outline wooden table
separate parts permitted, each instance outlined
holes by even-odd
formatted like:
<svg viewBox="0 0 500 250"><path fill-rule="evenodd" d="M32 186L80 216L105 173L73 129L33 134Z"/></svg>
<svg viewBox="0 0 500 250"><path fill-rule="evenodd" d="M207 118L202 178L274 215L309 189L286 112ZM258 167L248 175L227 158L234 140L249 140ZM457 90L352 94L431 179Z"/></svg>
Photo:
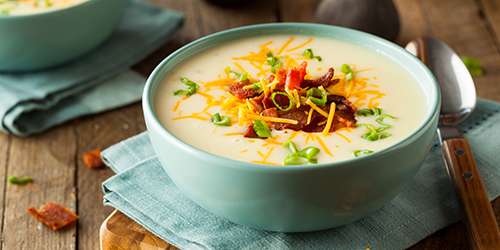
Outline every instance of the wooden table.
<svg viewBox="0 0 500 250"><path fill-rule="evenodd" d="M127 107L90 117L78 119L33 137L23 138L0 134L0 178L4 179L10 175L29 175L35 179L35 184L23 187L8 185L4 182L0 183L1 249L99 249L99 227L113 209L102 205L101 183L113 174L109 169L93 171L84 167L80 159L83 152L97 147L104 148L145 129L140 104L135 104ZM448 43L461 54L479 58L488 74L476 79L479 96L500 101L500 0L396 0L402 19L402 30L398 43L404 44L411 39L421 35L431 35L439 37ZM153 0L159 5L185 12L186 20L182 30L172 38L174 39L134 68L147 76L159 61L181 45L201 36L221 30L246 24L285 21L314 21L312 14L318 1L310 0L269 0L235 9L214 7L200 0ZM42 226L26 213L26 209L31 206L38 206L47 201L53 201L63 204L77 212L80 216L78 226L59 232L53 232ZM464 227L460 222L434 234L416 245L411 249L466 249ZM497 216L500 215L500 198L494 204ZM135 224L134 228L139 230L140 226Z"/></svg>

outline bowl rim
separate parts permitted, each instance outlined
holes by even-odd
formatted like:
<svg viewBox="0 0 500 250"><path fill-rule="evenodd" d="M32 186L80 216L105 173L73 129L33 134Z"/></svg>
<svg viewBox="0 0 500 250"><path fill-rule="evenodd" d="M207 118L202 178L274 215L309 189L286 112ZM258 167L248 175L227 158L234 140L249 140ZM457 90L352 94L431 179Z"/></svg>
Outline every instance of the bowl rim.
<svg viewBox="0 0 500 250"><path fill-rule="evenodd" d="M15 15L0 15L0 20L5 19L13 19L11 20L18 19L23 19L34 18L49 15L71 10L76 8L81 7L92 4L94 4L98 2L103 0L85 0L86 1L66 7L47 11L37 12L31 14Z"/></svg>
<svg viewBox="0 0 500 250"><path fill-rule="evenodd" d="M400 46L394 43L374 35L364 32L348 28L331 25L312 23L283 22L285 23L269 23L250 25L229 29L207 35L193 41L181 47L162 60L151 73L146 82L143 93L142 102L142 106L148 132L153 129L158 132L162 138L167 140L188 153L207 162L217 162L221 165L248 170L273 171L293 171L314 170L337 167L343 165L365 161L372 161L396 150L401 147L414 141L419 138L439 115L441 103L441 95L439 86L434 76L428 68L420 60ZM168 131L161 123L155 113L154 108L154 98L153 87L163 80L163 77L159 79L159 75L162 75L164 67L168 65L171 60L180 54L190 50L192 47L204 42L208 42L216 37L233 33L239 33L251 30L258 30L275 29L277 28L289 28L312 29L322 28L327 29L332 29L338 32L349 32L357 36L365 36L369 39L382 44L395 51L400 56L405 56L424 72L430 80L435 92L431 110L426 116L423 123L409 135L400 141L388 147L369 155L357 158L351 158L339 161L306 165L277 165L259 164L237 160L226 157L213 154L184 142Z"/></svg>

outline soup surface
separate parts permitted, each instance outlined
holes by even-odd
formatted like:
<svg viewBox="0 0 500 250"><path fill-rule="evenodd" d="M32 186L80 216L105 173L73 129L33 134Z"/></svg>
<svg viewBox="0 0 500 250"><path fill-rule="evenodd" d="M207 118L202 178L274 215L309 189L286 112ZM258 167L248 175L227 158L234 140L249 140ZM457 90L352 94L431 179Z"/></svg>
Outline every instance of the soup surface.
<svg viewBox="0 0 500 250"><path fill-rule="evenodd" d="M68 7L79 4L89 0L0 0L0 15L26 15L38 13L60 9Z"/></svg>
<svg viewBox="0 0 500 250"><path fill-rule="evenodd" d="M233 159L260 164L279 165L312 164L339 161L367 155L391 146L407 137L422 124L427 111L426 100L421 88L411 75L400 66L382 55L366 48L330 38L278 35L247 38L222 44L190 58L172 69L158 89L155 99L155 109L158 117L165 128L182 141L207 152Z"/></svg>

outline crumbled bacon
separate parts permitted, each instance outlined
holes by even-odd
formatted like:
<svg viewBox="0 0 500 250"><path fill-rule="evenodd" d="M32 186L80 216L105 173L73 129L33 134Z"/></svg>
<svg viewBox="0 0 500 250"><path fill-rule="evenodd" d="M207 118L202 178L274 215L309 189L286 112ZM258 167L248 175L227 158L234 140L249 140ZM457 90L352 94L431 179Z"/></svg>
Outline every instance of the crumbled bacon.
<svg viewBox="0 0 500 250"><path fill-rule="evenodd" d="M277 117L278 117L278 113L276 108L270 108L263 110L261 113L262 116Z"/></svg>
<svg viewBox="0 0 500 250"><path fill-rule="evenodd" d="M103 167L104 165L101 158L101 153L100 149L96 149L84 153L82 157L82 159L86 167L92 169Z"/></svg>
<svg viewBox="0 0 500 250"><path fill-rule="evenodd" d="M74 223L78 218L76 214L68 209L58 204L49 202L38 209L31 207L26 211L36 219L47 226L51 229L55 231L63 228L69 225Z"/></svg>
<svg viewBox="0 0 500 250"><path fill-rule="evenodd" d="M302 81L301 86L302 88L313 87L317 87L322 86L326 88L339 82L339 79L333 79L334 75L334 70L333 68L329 68L327 73L324 74L324 75L317 79L311 80L306 79Z"/></svg>
<svg viewBox="0 0 500 250"><path fill-rule="evenodd" d="M299 89L301 88L301 84L303 81L306 74L307 62L303 61L301 64L298 68L293 68L288 70L287 72L285 84L286 88L293 90L294 89Z"/></svg>
<svg viewBox="0 0 500 250"><path fill-rule="evenodd" d="M236 97L240 99L245 99L254 97L258 95L259 95L260 91L256 89L250 88L245 88L246 85L247 87L250 83L249 79L244 81L235 83L234 83L229 86L229 92Z"/></svg>

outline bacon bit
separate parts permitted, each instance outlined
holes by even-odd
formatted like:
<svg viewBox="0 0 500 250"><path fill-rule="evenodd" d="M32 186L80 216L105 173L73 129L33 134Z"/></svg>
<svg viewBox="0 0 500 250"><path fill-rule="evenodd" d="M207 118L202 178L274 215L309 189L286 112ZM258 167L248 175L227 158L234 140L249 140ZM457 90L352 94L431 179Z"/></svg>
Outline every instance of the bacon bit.
<svg viewBox="0 0 500 250"><path fill-rule="evenodd" d="M250 81L246 80L246 81L234 83L229 86L229 92L234 96L240 99L244 99L254 97L258 95L260 90L256 90L251 88L243 88L246 86L250 85Z"/></svg>
<svg viewBox="0 0 500 250"><path fill-rule="evenodd" d="M303 88L324 86L322 87L327 88L338 83L340 79L332 79L334 76L334 70L333 68L329 68L327 73L324 74L324 75L317 79L312 80L308 79L303 80L301 84L302 89Z"/></svg>
<svg viewBox="0 0 500 250"><path fill-rule="evenodd" d="M101 150L99 149L95 149L84 153L82 158L84 163L87 168L94 169L99 168L104 166L104 165L101 158Z"/></svg>
<svg viewBox="0 0 500 250"><path fill-rule="evenodd" d="M44 205L38 210L33 207L27 209L27 212L31 215L37 220L49 227L51 229L55 231L63 228L74 223L78 218L76 214L68 209L58 204L49 202Z"/></svg>
<svg viewBox="0 0 500 250"><path fill-rule="evenodd" d="M286 77L285 86L286 88L291 90L296 89L300 89L302 81L303 81L306 74L307 62L303 61L298 68L293 68L288 70Z"/></svg>
<svg viewBox="0 0 500 250"><path fill-rule="evenodd" d="M253 128L253 125L249 125L247 128L247 129L244 133L244 137L249 138L259 138L259 137L256 133Z"/></svg>

